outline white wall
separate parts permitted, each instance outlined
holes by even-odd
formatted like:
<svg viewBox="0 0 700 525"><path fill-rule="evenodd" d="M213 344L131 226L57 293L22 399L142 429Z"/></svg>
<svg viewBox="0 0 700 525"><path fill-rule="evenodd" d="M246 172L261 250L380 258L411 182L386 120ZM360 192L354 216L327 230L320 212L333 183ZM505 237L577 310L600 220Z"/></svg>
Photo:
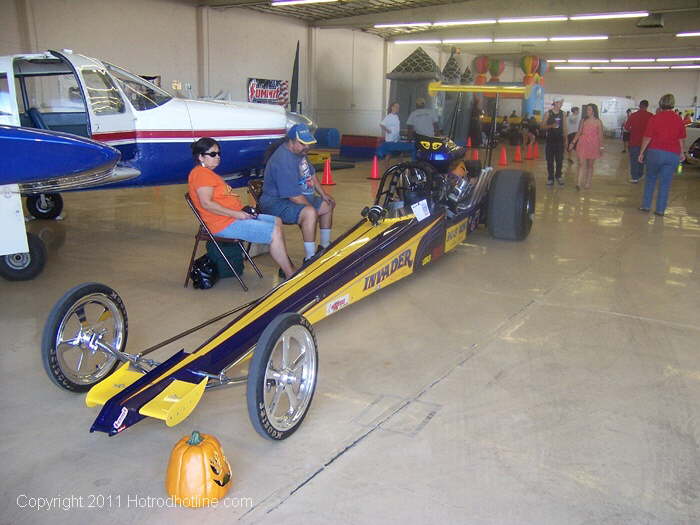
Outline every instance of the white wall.
<svg viewBox="0 0 700 525"><path fill-rule="evenodd" d="M26 50L22 49L23 45L19 21L21 16L19 12L17 3L14 1L5 0L0 8L0 55L19 53Z"/></svg>
<svg viewBox="0 0 700 525"><path fill-rule="evenodd" d="M320 127L335 127L345 134L379 135L379 123L385 114L382 87L384 75L384 41L376 36L361 32L338 29L316 29L315 48L315 63L313 67L315 71L316 87L312 113Z"/></svg>

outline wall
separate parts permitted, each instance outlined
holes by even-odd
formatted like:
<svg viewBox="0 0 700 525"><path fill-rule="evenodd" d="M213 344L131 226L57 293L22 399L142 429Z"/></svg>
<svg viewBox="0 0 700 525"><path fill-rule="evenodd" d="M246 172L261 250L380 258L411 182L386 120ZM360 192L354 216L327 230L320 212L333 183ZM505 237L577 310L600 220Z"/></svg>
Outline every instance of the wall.
<svg viewBox="0 0 700 525"><path fill-rule="evenodd" d="M336 127L344 134L362 134L379 136L379 123L385 114L382 85L384 74L384 41L376 36L361 32L338 29L312 29L315 33L314 44L314 65L316 85L312 111L312 115L320 127Z"/></svg>

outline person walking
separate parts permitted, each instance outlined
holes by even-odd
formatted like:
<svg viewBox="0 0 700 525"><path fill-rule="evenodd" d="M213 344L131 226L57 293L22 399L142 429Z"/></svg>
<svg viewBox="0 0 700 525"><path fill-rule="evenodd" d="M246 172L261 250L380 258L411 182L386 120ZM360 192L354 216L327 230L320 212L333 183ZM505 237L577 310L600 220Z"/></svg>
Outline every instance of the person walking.
<svg viewBox="0 0 700 525"><path fill-rule="evenodd" d="M571 148L575 146L579 161L577 182L576 189L580 191L581 187L590 190L595 162L601 155L603 130L598 111L597 104L590 104L586 105L584 120L581 123L580 128L573 140Z"/></svg>
<svg viewBox="0 0 700 525"><path fill-rule="evenodd" d="M398 114L401 107L397 101L390 104L388 113L380 123L379 125L384 134L385 142L378 148L382 151L378 151L380 158L384 157L385 165L385 169L388 169L391 164L392 153L393 149L400 139L400 120Z"/></svg>
<svg viewBox="0 0 700 525"><path fill-rule="evenodd" d="M545 116L542 129L546 130L546 157L548 174L547 185L552 187L555 179L560 186L564 185L562 177L562 171L563 155L567 146L566 142L568 134L567 129L567 123L564 113L561 109L563 103L563 99L558 99L554 101L552 109L548 110Z"/></svg>
<svg viewBox="0 0 700 525"><path fill-rule="evenodd" d="M686 132L680 116L672 110L675 105L675 98L673 94L665 94L659 101L660 112L650 118L645 131L638 158L639 163L643 163L646 152L646 158L647 172L642 202L640 210L645 212L650 211L654 191L658 180L659 184L656 203L655 214L659 216L664 216L673 177L680 162L685 159L683 151Z"/></svg>
<svg viewBox="0 0 700 525"><path fill-rule="evenodd" d="M569 163L573 163L572 154L570 147L572 143L575 136L579 128L581 120L581 115L578 106L572 107L571 111L567 115L567 128L568 132L567 137L567 158Z"/></svg>
<svg viewBox="0 0 700 525"><path fill-rule="evenodd" d="M629 151L630 133L626 127L627 122L632 112L632 110L628 108L626 111L625 121L623 123L622 128L622 132L623 148L622 153Z"/></svg>
<svg viewBox="0 0 700 525"><path fill-rule="evenodd" d="M639 110L631 114L625 123L624 128L628 131L630 136L629 141L630 175L629 182L636 184L643 177L644 165L638 161L642 141L647 125L653 114L646 110L650 103L646 100L642 100L639 105Z"/></svg>

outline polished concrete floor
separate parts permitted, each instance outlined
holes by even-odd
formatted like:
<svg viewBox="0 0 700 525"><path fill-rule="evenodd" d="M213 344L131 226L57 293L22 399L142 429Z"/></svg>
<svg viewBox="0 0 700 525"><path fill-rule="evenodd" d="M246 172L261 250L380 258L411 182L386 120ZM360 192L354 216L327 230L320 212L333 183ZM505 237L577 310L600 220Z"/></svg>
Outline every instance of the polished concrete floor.
<svg viewBox="0 0 700 525"><path fill-rule="evenodd" d="M45 375L40 358L40 336L50 307L68 288L85 281L99 281L114 287L126 302L129 316L129 350L134 352L266 292L275 280L276 271L267 255L260 258L265 280L246 275L252 291L245 293L229 278L207 292L182 287L195 224L183 201L184 186L65 194L65 221L32 221L28 226L50 246L46 271L32 282L0 282L1 367L0 412L2 418L0 500L0 523L190 523L195 516L217 524L238 519L251 523L432 523L545 524L696 523L700 520L700 171L688 170L674 181L666 218L638 211L642 187L627 183L627 159L612 142L597 169L592 190L575 192L572 166L566 166L566 187L546 188L542 160L526 163L539 182L536 221L529 239L519 243L495 241L481 228L447 257L316 326L320 349L319 380L312 408L298 433L282 443L259 438L248 421L244 387L210 391L187 421L170 429L155 419L144 421L113 438L87 432L98 410L84 407L84 397L58 389ZM233 468L233 483L226 506L199 510L161 508L163 498L166 463L174 442L195 429L218 436ZM334 174L338 185L329 188L338 201L336 233L352 225L375 191L365 163ZM293 259L300 260L302 252L298 229L285 229ZM34 509L36 498L76 498L53 502L53 510ZM189 336L181 345L190 350L209 333ZM174 345L155 354L161 358L181 348Z"/></svg>

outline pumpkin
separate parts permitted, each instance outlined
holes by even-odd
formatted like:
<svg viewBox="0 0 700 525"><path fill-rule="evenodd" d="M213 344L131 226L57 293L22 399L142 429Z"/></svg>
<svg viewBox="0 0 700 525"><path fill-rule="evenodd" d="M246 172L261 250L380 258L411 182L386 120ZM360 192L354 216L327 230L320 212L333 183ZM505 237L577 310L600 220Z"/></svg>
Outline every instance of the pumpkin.
<svg viewBox="0 0 700 525"><path fill-rule="evenodd" d="M176 503L191 507L200 507L209 505L225 496L231 485L231 469L219 442L215 437L194 430L191 436L186 436L179 440L174 447L170 456L165 483L167 494L173 498Z"/></svg>

